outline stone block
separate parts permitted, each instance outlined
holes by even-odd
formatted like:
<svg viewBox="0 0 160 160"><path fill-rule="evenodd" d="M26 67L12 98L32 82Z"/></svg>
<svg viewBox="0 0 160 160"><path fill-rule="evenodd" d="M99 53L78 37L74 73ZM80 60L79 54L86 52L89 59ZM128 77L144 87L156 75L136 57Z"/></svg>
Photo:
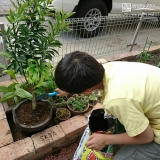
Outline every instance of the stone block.
<svg viewBox="0 0 160 160"><path fill-rule="evenodd" d="M29 160L35 153L34 147L32 142L31 138L27 137L29 138L26 138L22 140L20 140L11 144L7 146L5 146L1 148L0 149L0 160L16 160L14 159L19 160Z"/></svg>
<svg viewBox="0 0 160 160"><path fill-rule="evenodd" d="M0 136L0 147L2 147L9 144L13 142L13 138L11 132L10 127L9 127L7 119L1 119L0 122L1 133Z"/></svg>
<svg viewBox="0 0 160 160"><path fill-rule="evenodd" d="M55 126L49 128L41 132L35 134L31 136L31 138L33 142L35 147L36 153L37 154L46 150L47 151L51 151L53 147L57 147L61 145L65 140L65 135L63 131L59 125L55 125Z"/></svg>
<svg viewBox="0 0 160 160"><path fill-rule="evenodd" d="M62 129L65 134L66 138L69 138L79 133L80 132L84 131L87 125L88 124L87 119L84 115L78 115L76 116L75 116L66 121L60 123L59 125L60 125Z"/></svg>
<svg viewBox="0 0 160 160"><path fill-rule="evenodd" d="M6 117L6 116L2 103L0 103L0 120L7 118Z"/></svg>

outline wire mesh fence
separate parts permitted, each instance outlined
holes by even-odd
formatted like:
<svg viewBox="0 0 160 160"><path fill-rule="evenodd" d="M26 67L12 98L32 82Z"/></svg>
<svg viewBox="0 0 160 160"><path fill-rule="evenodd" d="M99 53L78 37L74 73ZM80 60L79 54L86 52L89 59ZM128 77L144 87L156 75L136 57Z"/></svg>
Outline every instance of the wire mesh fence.
<svg viewBox="0 0 160 160"><path fill-rule="evenodd" d="M5 50L5 46L3 42L2 36L0 36L0 52L3 52ZM7 62L6 58L0 55L0 63L3 63L1 64L6 65L7 63ZM0 30L4 30L5 26L4 28L4 23L0 22ZM2 68L0 68L0 76L4 75L2 72Z"/></svg>
<svg viewBox="0 0 160 160"><path fill-rule="evenodd" d="M159 13L151 13L149 14L144 14L143 20L142 18L141 20L142 14L133 15L133 14L110 16L104 17L100 17L96 19L88 19L84 18L76 19L69 19L70 25L70 32L66 33L61 33L59 39L63 45L61 48L58 48L59 56L54 58L54 62L58 62L65 54L76 50L80 50L88 53L92 55L97 58L100 58L112 54L117 54L123 52L130 51L132 46L133 45L132 50L142 50L146 39L148 38L149 41L152 41L152 45L160 44L160 22ZM140 21L142 21L142 25L138 28ZM134 38L134 45L133 43L132 45L133 39ZM138 32L136 33L137 28Z"/></svg>
<svg viewBox="0 0 160 160"><path fill-rule="evenodd" d="M56 55L53 59L54 66L65 54L78 50L86 52L92 55L96 58L101 58L111 54L116 54L124 52L127 52L131 50L142 50L145 42L148 36L148 42L152 41L152 46L155 45L160 44L160 13L151 13L147 14L145 13L142 18L142 14L130 15L132 14L118 15L110 15L106 17L90 18L74 18L66 20L71 23L69 27L71 31L67 32L62 32L58 38L62 43L62 47L56 48L60 55ZM2 43L0 43L0 50L4 49ZM55 18L51 17L49 19L53 22ZM2 42L2 39L0 36L0 42Z"/></svg>

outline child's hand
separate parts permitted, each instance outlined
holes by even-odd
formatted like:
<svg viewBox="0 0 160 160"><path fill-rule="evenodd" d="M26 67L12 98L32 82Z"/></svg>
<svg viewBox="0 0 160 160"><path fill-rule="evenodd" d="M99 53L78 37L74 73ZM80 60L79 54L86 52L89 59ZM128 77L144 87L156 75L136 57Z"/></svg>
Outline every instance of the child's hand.
<svg viewBox="0 0 160 160"><path fill-rule="evenodd" d="M58 88L57 88L54 90L58 92L57 96L67 96L65 95L70 94L66 92L61 90Z"/></svg>
<svg viewBox="0 0 160 160"><path fill-rule="evenodd" d="M88 140L86 144L86 146L90 149L98 151L102 150L106 145L106 136L108 135L104 134L99 134L95 133L91 135Z"/></svg>

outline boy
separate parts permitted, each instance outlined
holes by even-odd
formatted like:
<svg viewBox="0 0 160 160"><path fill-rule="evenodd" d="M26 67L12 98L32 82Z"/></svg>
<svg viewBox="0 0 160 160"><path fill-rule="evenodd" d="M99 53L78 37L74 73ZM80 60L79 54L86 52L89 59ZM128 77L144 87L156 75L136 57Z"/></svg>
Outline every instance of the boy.
<svg viewBox="0 0 160 160"><path fill-rule="evenodd" d="M96 89L101 89L104 91L103 104L99 103L96 104L97 107L102 107L108 112L118 118L120 122L124 125L126 132L121 134L110 135L100 134L95 134L91 135L87 143L87 147L94 150L101 150L104 146L108 145L117 144L125 144L117 153L112 160L160 160L160 90L160 69L156 67L149 65L141 63L131 62L111 62L103 64L98 63L96 59L84 52L77 51L68 54L61 60L56 68L55 73L55 81L59 89L57 89L60 95L64 95L68 93L81 93L86 94L91 92Z"/></svg>

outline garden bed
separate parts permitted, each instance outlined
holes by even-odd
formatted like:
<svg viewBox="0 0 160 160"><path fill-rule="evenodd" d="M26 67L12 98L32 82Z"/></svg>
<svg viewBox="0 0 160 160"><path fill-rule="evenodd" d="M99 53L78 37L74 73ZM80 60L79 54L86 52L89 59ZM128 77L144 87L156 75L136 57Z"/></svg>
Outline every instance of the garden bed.
<svg viewBox="0 0 160 160"><path fill-rule="evenodd" d="M36 132L31 133L22 131L16 126L14 122L13 117L12 108L14 107L13 103L11 106L6 102L4 103L5 105L7 110L6 113L7 118L11 131L13 138L14 142L15 141L21 140L25 138L30 137L35 134L39 132L41 132L40 131ZM68 110L67 103L67 97L61 97L63 98L57 97L53 97L50 101L53 106L53 113L51 122L47 127L42 130L40 130L42 131L46 129L57 125L61 122L64 121L59 119L58 119L56 115L56 110L62 108L64 108ZM26 122L30 123L28 124L32 123L36 123L40 121L36 119L39 119L39 114L38 117L36 113L36 115L31 115L35 113L33 112L32 111L32 107L27 104L25 107L26 108L26 112L24 109L19 113L21 113L19 119L20 117L19 121L25 121L23 122L21 123L24 124L26 120ZM91 110L93 106L89 106L89 103L87 103L88 108L83 111L77 111L75 112L79 114L75 114L69 111L70 115L71 114L70 118L74 117L76 115L80 115L87 112ZM46 107L41 107L45 110ZM84 97L82 95L78 97ZM42 114L46 112L44 110ZM25 116L26 115L24 114L28 114L28 116ZM24 117L28 118L26 119L24 119ZM71 99L71 94L70 97ZM33 121L32 119L33 117ZM8 107L10 108L7 108ZM31 112L28 112L29 111ZM41 113L40 114L41 116Z"/></svg>
<svg viewBox="0 0 160 160"><path fill-rule="evenodd" d="M8 158L8 160L13 159L23 159L25 160L40 159L45 156L45 157L47 157L42 159L49 160L59 156L63 154L63 153L70 152L69 149L67 152L68 145L73 144L76 142L78 142L87 124L87 117L89 113L86 113L86 115L78 116L73 117L66 121L62 122L59 124L55 126L50 127L50 128L29 137L26 135L15 135L14 139L17 140L16 143L13 141L0 148L0 158L3 160L7 159L3 157L10 155L11 158ZM116 56L111 60L111 57L106 57L103 59L103 63L105 63L108 61L120 60L134 61L137 59L133 58L136 54L139 54L136 52L131 52L129 53L123 54ZM160 58L160 52L156 51L154 55L154 58L145 62L156 66L157 66ZM7 117L8 121L12 121L13 124L12 116L8 112ZM65 160L69 160L69 158L64 155L63 158L59 159L57 157L57 160L62 160L66 158ZM17 143L21 148L22 149L17 149ZM130 60L128 60L128 57L132 57ZM14 132L18 133L15 128ZM13 127L11 127L12 132L13 131ZM7 149L9 148L13 148L11 150ZM160 47L159 45L157 49L159 49ZM25 153L24 150L28 150ZM3 121L4 117L3 119L0 121ZM25 142L24 144L21 142ZM16 151L16 155L14 154ZM57 151L62 150L59 152ZM102 59L99 60L102 61ZM26 145L29 144L29 146ZM17 139L22 139L20 140Z"/></svg>
<svg viewBox="0 0 160 160"><path fill-rule="evenodd" d="M148 56L149 57L151 58L147 58L147 56L146 57L145 56L146 61L142 61L141 63L144 63L156 66L156 67L160 67L160 51L156 51L158 52L150 53ZM136 56L132 59L127 61L135 62L139 62L140 58L139 56ZM152 56L149 56L150 55Z"/></svg>
<svg viewBox="0 0 160 160"><path fill-rule="evenodd" d="M151 53L150 54L152 58L148 59L146 57L146 61L145 62L141 62L141 63L145 63L159 67L160 59L160 51L155 51L157 52ZM51 154L42 160L59 160L58 157L61 157L65 151L70 152L72 151L65 149L67 150L62 150L56 154L55 153ZM135 56L131 58L130 58L127 60L125 61L135 62L139 62L140 59L139 56Z"/></svg>

